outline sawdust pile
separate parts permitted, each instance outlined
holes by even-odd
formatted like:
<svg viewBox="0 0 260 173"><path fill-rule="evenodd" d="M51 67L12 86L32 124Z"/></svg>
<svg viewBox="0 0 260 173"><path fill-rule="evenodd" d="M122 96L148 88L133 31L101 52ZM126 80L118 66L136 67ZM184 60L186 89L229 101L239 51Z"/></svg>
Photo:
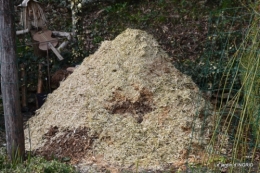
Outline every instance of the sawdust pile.
<svg viewBox="0 0 260 173"><path fill-rule="evenodd" d="M202 111L205 105L205 101L198 95L199 91L197 86L193 82L190 77L183 74L172 65L171 60L168 56L159 46L155 39L150 35L143 31L139 30L128 29L112 41L104 41L98 51L84 60L84 61L65 81L61 83L60 87L48 96L46 103L37 111L37 115L30 119L31 144L32 150L38 149L44 146L45 142L51 140L44 140L43 136L47 133L51 126L60 127L54 138L64 135L62 130L71 129L76 129L80 127L88 127L87 136L95 138L90 149L86 150L86 156L102 156L105 162L123 167L129 167L138 164L138 168L160 169L167 164L174 163L183 158L186 152L189 147L191 135L199 137L208 135L201 133L201 128L204 124L204 131L211 127L210 118L194 118L198 113ZM207 144L207 140L201 141L197 140L193 140L193 144L197 146L203 146ZM29 134L26 130L25 135Z"/></svg>

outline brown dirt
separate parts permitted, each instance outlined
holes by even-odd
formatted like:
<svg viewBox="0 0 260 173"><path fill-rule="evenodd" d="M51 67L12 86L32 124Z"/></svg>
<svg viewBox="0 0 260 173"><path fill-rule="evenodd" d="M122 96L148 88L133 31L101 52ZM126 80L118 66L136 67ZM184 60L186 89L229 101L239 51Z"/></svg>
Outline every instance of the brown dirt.
<svg viewBox="0 0 260 173"><path fill-rule="evenodd" d="M138 99L133 101L127 98L119 87L113 93L111 100L107 100L109 101L103 106L112 114L125 114L127 113L133 115L136 119L138 123L141 123L143 120L143 115L152 111L153 110L152 106L153 102L153 95L148 89L144 88L143 87L140 91L140 96L137 98ZM135 90L139 90L139 88L140 87L136 86Z"/></svg>
<svg viewBox="0 0 260 173"><path fill-rule="evenodd" d="M52 87L56 88L60 85L60 81L61 82L67 78L68 77L70 73L66 70L60 69L61 70L57 70L51 77L51 83Z"/></svg>
<svg viewBox="0 0 260 173"><path fill-rule="evenodd" d="M55 135L59 132L59 128L56 126L51 126L46 134L43 135L43 138L47 139L45 145L36 151L36 154L42 155L43 156L47 159L53 159L52 157L58 158L59 159L63 161L69 161L74 164L79 163L80 159L84 157L87 150L91 150L93 142L95 138L94 136L90 136L88 135L89 129L85 127L81 127L74 129L76 130L71 130L67 129L63 130L61 135L57 136Z"/></svg>

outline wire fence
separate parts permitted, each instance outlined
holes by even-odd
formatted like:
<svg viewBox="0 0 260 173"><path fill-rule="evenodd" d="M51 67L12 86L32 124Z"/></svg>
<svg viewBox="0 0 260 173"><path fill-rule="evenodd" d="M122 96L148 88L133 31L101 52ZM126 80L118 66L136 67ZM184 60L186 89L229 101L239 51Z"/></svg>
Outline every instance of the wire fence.
<svg viewBox="0 0 260 173"><path fill-rule="evenodd" d="M258 106L254 104L250 107L249 103L255 102L259 103L257 96L252 90L259 90L259 84L255 82L251 84L249 79L254 80L259 78L254 78L248 74L249 69L242 68L241 63L245 54L254 54L254 59L259 59L258 50L252 48L253 41L248 41L251 30L251 26L255 18L254 13L244 8L233 8L219 11L211 14L209 21L208 40L203 54L197 68L200 69L198 76L198 82L204 96L210 105L208 109L213 118L214 126L209 144L206 148L207 154L203 161L209 170L228 172L259 172L259 162L258 158L260 153L259 140L259 122L260 116ZM260 76L260 72L256 71L255 76Z"/></svg>

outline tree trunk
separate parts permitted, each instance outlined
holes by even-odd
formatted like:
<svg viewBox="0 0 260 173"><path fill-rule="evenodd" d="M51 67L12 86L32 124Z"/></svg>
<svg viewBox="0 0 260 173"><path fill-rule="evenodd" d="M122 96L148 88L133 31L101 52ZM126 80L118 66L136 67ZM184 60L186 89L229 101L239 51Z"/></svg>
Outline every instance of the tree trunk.
<svg viewBox="0 0 260 173"><path fill-rule="evenodd" d="M9 159L13 160L16 159L23 159L24 157L25 148L24 141L23 120L21 112L18 83L18 69L16 60L15 43L14 12L12 0L0 0L0 49L1 71L1 87L3 103L6 133L7 151Z"/></svg>

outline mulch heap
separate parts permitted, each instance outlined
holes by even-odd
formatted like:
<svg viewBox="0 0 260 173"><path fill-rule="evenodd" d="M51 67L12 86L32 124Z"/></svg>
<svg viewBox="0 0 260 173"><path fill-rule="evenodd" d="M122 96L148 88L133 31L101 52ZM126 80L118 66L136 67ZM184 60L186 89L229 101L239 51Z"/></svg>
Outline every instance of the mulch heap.
<svg viewBox="0 0 260 173"><path fill-rule="evenodd" d="M111 41L104 41L96 53L87 57L79 67L61 84L59 88L49 95L46 102L28 122L29 126L25 131L28 143L26 147L48 157L56 157L78 163L107 165L124 168L132 168L142 170L146 169L153 170L161 170L170 165L176 165L187 157L187 150L196 155L193 159L202 159L198 148L203 148L208 142L207 134L200 133L203 126L205 132L212 128L211 117L206 117L195 118L199 112L203 112L205 105L205 100L199 96L199 90L190 77L183 74L172 65L171 59L160 47L155 39L144 31L132 29L128 29ZM196 136L191 145L191 136ZM206 140L198 140L203 136ZM30 133L30 141L29 138L28 129Z"/></svg>

